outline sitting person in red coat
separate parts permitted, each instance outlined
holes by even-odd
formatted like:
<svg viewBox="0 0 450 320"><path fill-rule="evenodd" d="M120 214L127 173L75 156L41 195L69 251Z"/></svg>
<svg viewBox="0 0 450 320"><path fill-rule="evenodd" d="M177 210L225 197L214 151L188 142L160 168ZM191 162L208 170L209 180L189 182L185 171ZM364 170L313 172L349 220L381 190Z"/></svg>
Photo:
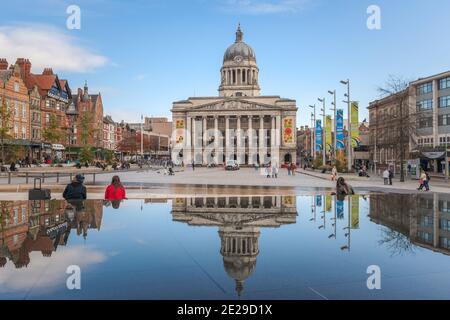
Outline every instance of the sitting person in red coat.
<svg viewBox="0 0 450 320"><path fill-rule="evenodd" d="M105 200L111 200L109 201L117 200L121 200L126 199L126 193L125 189L121 183L119 176L115 175L112 179L112 181L110 185L106 188L105 195Z"/></svg>

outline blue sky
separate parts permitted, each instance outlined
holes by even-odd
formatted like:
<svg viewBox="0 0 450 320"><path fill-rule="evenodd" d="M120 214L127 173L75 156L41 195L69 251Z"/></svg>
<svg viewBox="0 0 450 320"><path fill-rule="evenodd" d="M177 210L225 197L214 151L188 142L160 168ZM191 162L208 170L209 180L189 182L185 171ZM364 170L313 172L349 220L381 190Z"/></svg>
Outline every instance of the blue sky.
<svg viewBox="0 0 450 320"><path fill-rule="evenodd" d="M193 96L217 96L223 54L227 47L234 42L236 25L241 22L245 41L256 51L262 94L280 96L296 99L299 108L298 125L310 124L310 109L305 106L318 102L316 98L326 96L331 101L328 89L338 89L338 102L343 100L344 88L338 80L350 78L352 83L352 99L360 101L361 119L367 117L368 102L379 97L377 87L383 84L391 73L410 80L450 70L448 33L450 29L450 2L446 0L336 0L142 0L130 1L108 0L17 0L2 3L0 26L0 56L7 57L11 63L18 56L31 58L35 67L34 72L40 72L43 66L52 66L61 77L69 79L73 91L88 79L91 92L101 91L106 114L111 114L115 120L138 121L140 114L170 116L171 102ZM66 25L66 7L76 3L81 9L81 30L67 30ZM373 4L381 8L381 30L369 30L366 26L368 6Z"/></svg>

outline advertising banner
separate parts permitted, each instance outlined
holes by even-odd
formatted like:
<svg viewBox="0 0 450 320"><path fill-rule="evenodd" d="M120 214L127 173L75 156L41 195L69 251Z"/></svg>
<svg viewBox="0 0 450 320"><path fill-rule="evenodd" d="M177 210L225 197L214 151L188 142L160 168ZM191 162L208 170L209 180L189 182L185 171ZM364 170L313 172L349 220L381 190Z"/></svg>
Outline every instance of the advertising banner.
<svg viewBox="0 0 450 320"><path fill-rule="evenodd" d="M330 116L326 116L326 132L325 130L326 138L326 147L327 152L330 152L332 148L332 117Z"/></svg>
<svg viewBox="0 0 450 320"><path fill-rule="evenodd" d="M344 139L345 141L344 128L343 113L343 109L337 109L336 129L336 140L337 147L336 145L337 150L345 150L345 144Z"/></svg>
<svg viewBox="0 0 450 320"><path fill-rule="evenodd" d="M359 229L359 196L354 195L351 199L352 203L351 218L351 228L354 229Z"/></svg>
<svg viewBox="0 0 450 320"><path fill-rule="evenodd" d="M336 206L337 218L340 219L344 219L344 201L341 200L337 200L336 202Z"/></svg>
<svg viewBox="0 0 450 320"><path fill-rule="evenodd" d="M357 148L360 144L361 140L360 141L359 130L359 107L358 102L352 102L351 105L351 136L352 146Z"/></svg>
<svg viewBox="0 0 450 320"><path fill-rule="evenodd" d="M322 125L321 120L317 120L316 123L316 152L318 152L322 151Z"/></svg>

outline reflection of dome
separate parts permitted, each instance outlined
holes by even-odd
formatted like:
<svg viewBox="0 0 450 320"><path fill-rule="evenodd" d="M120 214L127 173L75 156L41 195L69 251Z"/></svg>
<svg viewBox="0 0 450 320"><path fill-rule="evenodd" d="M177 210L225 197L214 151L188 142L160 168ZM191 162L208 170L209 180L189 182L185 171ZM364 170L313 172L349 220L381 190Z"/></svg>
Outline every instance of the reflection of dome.
<svg viewBox="0 0 450 320"><path fill-rule="evenodd" d="M253 273L256 267L256 258L259 252L258 243L258 238L260 234L259 229L254 227L240 227L239 229L232 227L221 227L219 233L221 240L221 252L223 259L225 272L236 282L236 291L239 297L242 294L244 281Z"/></svg>
<svg viewBox="0 0 450 320"><path fill-rule="evenodd" d="M240 297L243 290L243 284L246 279L253 273L256 267L256 257L242 257L237 256L233 257L224 257L223 260L224 264L224 268L226 272L231 278L235 280L236 284L236 292Z"/></svg>
<svg viewBox="0 0 450 320"><path fill-rule="evenodd" d="M238 57L242 58L244 60L251 60L256 61L256 56L254 50L248 45L244 42L243 41L243 32L241 31L240 24L239 26L236 33L236 39L235 43L230 46L226 51L224 55L224 62L229 61L233 61Z"/></svg>

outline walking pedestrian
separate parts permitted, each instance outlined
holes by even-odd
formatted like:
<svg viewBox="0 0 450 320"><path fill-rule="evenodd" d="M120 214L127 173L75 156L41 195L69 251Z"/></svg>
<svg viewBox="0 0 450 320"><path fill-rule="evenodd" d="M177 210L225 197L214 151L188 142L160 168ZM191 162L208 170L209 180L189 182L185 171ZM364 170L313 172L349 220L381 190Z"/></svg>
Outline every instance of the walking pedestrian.
<svg viewBox="0 0 450 320"><path fill-rule="evenodd" d="M278 178L278 168L275 162L272 166L272 178Z"/></svg>
<svg viewBox="0 0 450 320"><path fill-rule="evenodd" d="M388 185L389 181L389 176L390 174L388 169L386 168L383 172L384 185Z"/></svg>
<svg viewBox="0 0 450 320"><path fill-rule="evenodd" d="M428 190L429 192L429 185L428 181L429 175L423 170L422 169L421 174L419 180L419 188L416 190L423 190L424 186L427 192Z"/></svg>
<svg viewBox="0 0 450 320"><path fill-rule="evenodd" d="M333 166L331 174L331 181L336 181L337 177L337 170L336 166Z"/></svg>
<svg viewBox="0 0 450 320"><path fill-rule="evenodd" d="M266 177L269 178L271 177L271 166L269 165L267 165L265 169L266 173Z"/></svg>
<svg viewBox="0 0 450 320"><path fill-rule="evenodd" d="M393 185L392 178L393 180L394 174L392 168L389 168L389 185Z"/></svg>

